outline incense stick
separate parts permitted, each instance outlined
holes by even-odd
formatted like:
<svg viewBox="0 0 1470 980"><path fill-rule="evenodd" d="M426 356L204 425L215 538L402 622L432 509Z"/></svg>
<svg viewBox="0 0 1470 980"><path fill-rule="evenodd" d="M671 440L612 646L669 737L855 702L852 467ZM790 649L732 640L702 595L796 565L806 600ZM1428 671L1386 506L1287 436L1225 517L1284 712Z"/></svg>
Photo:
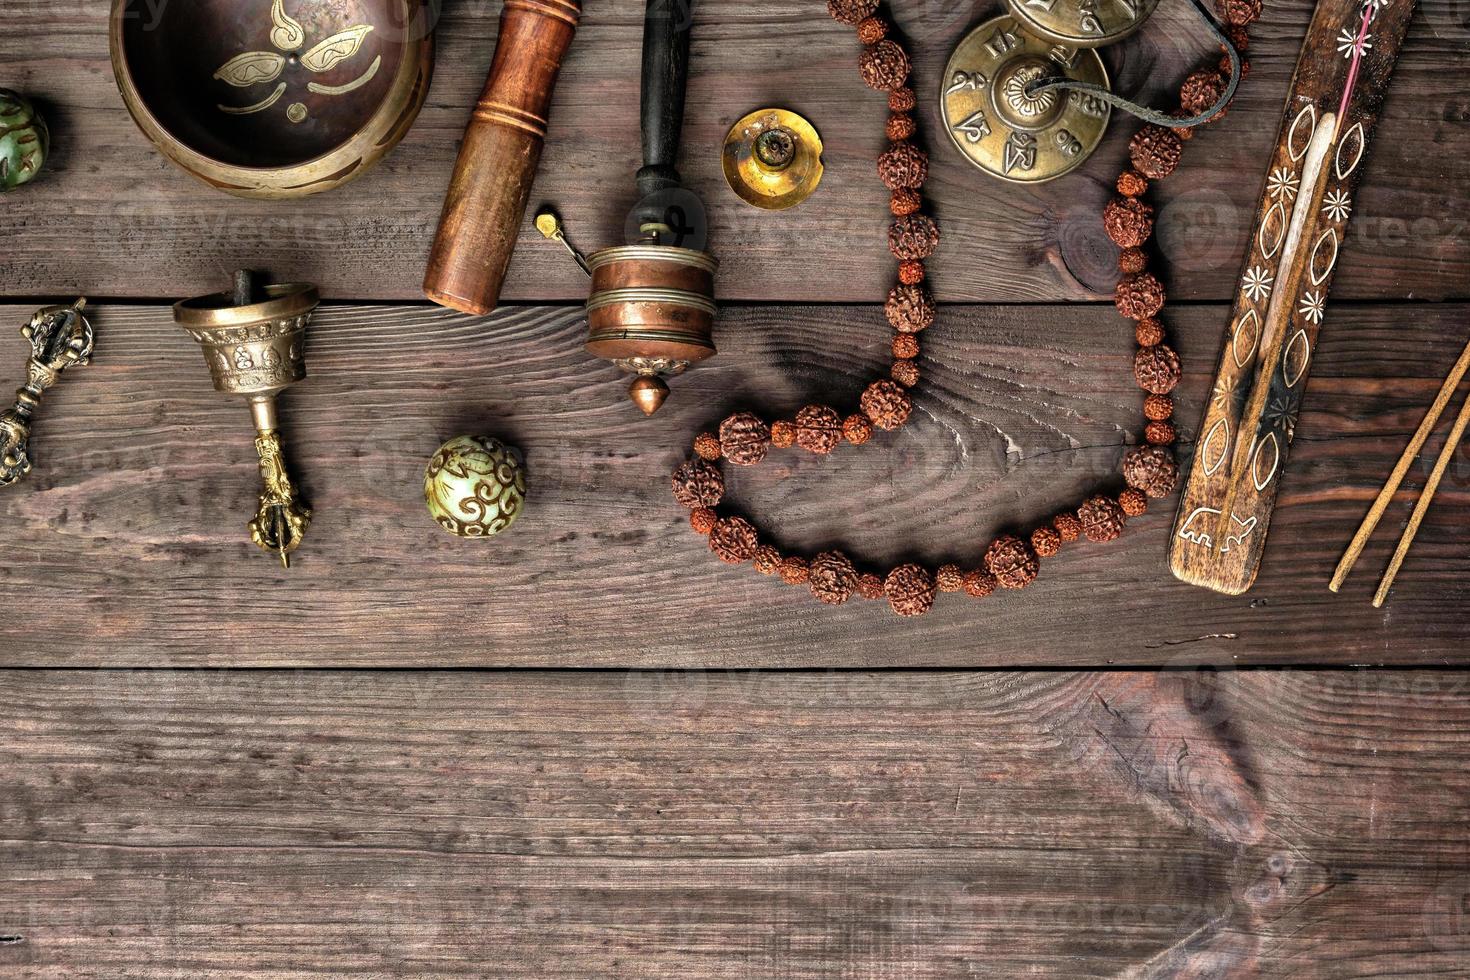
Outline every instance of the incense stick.
<svg viewBox="0 0 1470 980"><path fill-rule="evenodd" d="M1373 601L1375 607L1381 606L1416 534L1423 517L1431 502L1443 474L1456 451L1470 418L1470 395L1467 395L1452 429L1437 459L1428 481L1418 500Z"/></svg>
<svg viewBox="0 0 1470 980"><path fill-rule="evenodd" d="M1329 586L1330 591L1337 592L1360 556L1372 534L1408 471L1470 365L1470 344L1468 342L1406 447L1338 564ZM1425 495L1432 495L1432 491L1426 490Z"/></svg>

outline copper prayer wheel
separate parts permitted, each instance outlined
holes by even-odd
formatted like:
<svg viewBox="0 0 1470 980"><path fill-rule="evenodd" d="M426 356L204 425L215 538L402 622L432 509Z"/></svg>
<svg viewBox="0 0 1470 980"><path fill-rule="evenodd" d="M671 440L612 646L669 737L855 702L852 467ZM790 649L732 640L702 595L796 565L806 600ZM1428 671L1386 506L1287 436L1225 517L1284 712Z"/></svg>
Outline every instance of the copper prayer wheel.
<svg viewBox="0 0 1470 980"><path fill-rule="evenodd" d="M589 328L586 349L595 356L615 362L620 368L638 375L630 393L641 409L650 415L663 401L668 389L659 376L679 374L691 364L717 353L712 337L716 309L713 293L717 261L706 252L648 243L606 248L586 258L593 279L586 307Z"/></svg>

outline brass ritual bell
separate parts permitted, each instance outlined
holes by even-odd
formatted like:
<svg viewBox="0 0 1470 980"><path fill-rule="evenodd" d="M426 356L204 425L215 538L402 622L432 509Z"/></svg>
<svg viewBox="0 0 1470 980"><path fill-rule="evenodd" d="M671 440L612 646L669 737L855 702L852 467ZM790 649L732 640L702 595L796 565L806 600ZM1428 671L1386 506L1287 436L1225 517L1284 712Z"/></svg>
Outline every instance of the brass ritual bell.
<svg viewBox="0 0 1470 980"><path fill-rule="evenodd" d="M588 325L586 351L636 375L629 396L645 415L652 415L670 394L665 378L683 373L691 364L716 354L713 340L715 258L704 250L706 226L702 201L683 186L674 164L678 154L689 55L691 0L647 0L642 71L642 128L644 165L635 178L641 198L628 220L630 244L602 249L583 258L565 239L560 222L549 210L537 215L536 226L546 238L562 242L592 278L586 309Z"/></svg>
<svg viewBox="0 0 1470 980"><path fill-rule="evenodd" d="M175 321L200 345L218 391L244 396L249 402L257 433L255 443L264 487L255 517L249 522L250 537L258 547L277 554L284 568L289 566L289 555L298 547L310 521L311 511L298 499L286 468L277 418L276 395L305 377L304 344L306 327L320 300L316 287L309 284L257 285L251 272L236 272L234 291L182 301L174 307Z"/></svg>
<svg viewBox="0 0 1470 980"><path fill-rule="evenodd" d="M1059 178L1077 167L1100 145L1112 108L1098 93L1111 93L1107 72L1095 48L1115 43L1135 32L1154 11L1158 0L1007 0L1009 13L981 23L959 42L945 68L940 96L940 113L954 146L974 166L1006 181L1037 183ZM1037 88L1044 82L1063 80L1070 86Z"/></svg>

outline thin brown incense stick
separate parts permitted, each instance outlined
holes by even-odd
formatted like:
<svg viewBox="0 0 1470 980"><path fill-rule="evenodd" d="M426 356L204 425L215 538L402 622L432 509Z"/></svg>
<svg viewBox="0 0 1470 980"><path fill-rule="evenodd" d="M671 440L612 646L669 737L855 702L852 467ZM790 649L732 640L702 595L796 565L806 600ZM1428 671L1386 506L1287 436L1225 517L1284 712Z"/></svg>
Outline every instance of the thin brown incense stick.
<svg viewBox="0 0 1470 980"><path fill-rule="evenodd" d="M1457 449L1470 418L1470 395L1467 395L1452 429L1437 459L1428 481L1421 494L1373 600L1374 607L1381 607L1436 491L1443 474Z"/></svg>
<svg viewBox="0 0 1470 980"><path fill-rule="evenodd" d="M1329 587L1330 591L1337 592L1359 557L1410 467L1417 458L1419 452L1470 365L1470 343L1467 344L1405 449L1337 566Z"/></svg>

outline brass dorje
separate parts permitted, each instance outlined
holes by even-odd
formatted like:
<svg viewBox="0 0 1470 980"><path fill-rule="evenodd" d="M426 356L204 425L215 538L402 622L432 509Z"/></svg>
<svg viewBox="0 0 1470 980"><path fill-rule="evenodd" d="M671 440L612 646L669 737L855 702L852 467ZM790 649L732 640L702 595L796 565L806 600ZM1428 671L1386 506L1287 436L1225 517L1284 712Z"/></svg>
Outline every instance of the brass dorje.
<svg viewBox="0 0 1470 980"><path fill-rule="evenodd" d="M786 109L767 108L754 111L741 118L728 132L722 150L723 172L729 186L746 203L766 210L783 210L800 204L816 189L823 175L822 143L816 130L808 120Z"/></svg>
<svg viewBox="0 0 1470 980"><path fill-rule="evenodd" d="M62 372L70 367L89 364L94 344L93 328L83 313L87 301L81 297L69 306L48 307L37 311L20 332L31 346L26 372L26 381L16 393L14 404L0 414L0 487L12 485L24 477L32 469L32 458L28 446L31 424L44 392L58 382Z"/></svg>
<svg viewBox="0 0 1470 980"><path fill-rule="evenodd" d="M940 115L953 144L966 159L985 172L1012 182L1037 183L1057 178L1079 166L1100 143L1111 113L1110 104L1090 92L1049 89L1034 91L1032 85L1045 79L1061 78L1107 88L1107 73L1097 52L1079 44L1054 41L1033 33L1011 16L1000 16L981 24L964 37L949 58L940 95Z"/></svg>
<svg viewBox="0 0 1470 980"><path fill-rule="evenodd" d="M306 327L320 300L316 286L305 284L256 286L250 273L239 272L233 292L215 294L184 301L174 306L175 321L199 343L218 391L244 396L249 402L257 434L255 442L263 484L257 512L249 524L251 539L261 548L278 554L284 568L289 566L289 555L298 547L310 521L311 511L299 500L286 468L276 407L276 395L305 378L304 345Z"/></svg>

